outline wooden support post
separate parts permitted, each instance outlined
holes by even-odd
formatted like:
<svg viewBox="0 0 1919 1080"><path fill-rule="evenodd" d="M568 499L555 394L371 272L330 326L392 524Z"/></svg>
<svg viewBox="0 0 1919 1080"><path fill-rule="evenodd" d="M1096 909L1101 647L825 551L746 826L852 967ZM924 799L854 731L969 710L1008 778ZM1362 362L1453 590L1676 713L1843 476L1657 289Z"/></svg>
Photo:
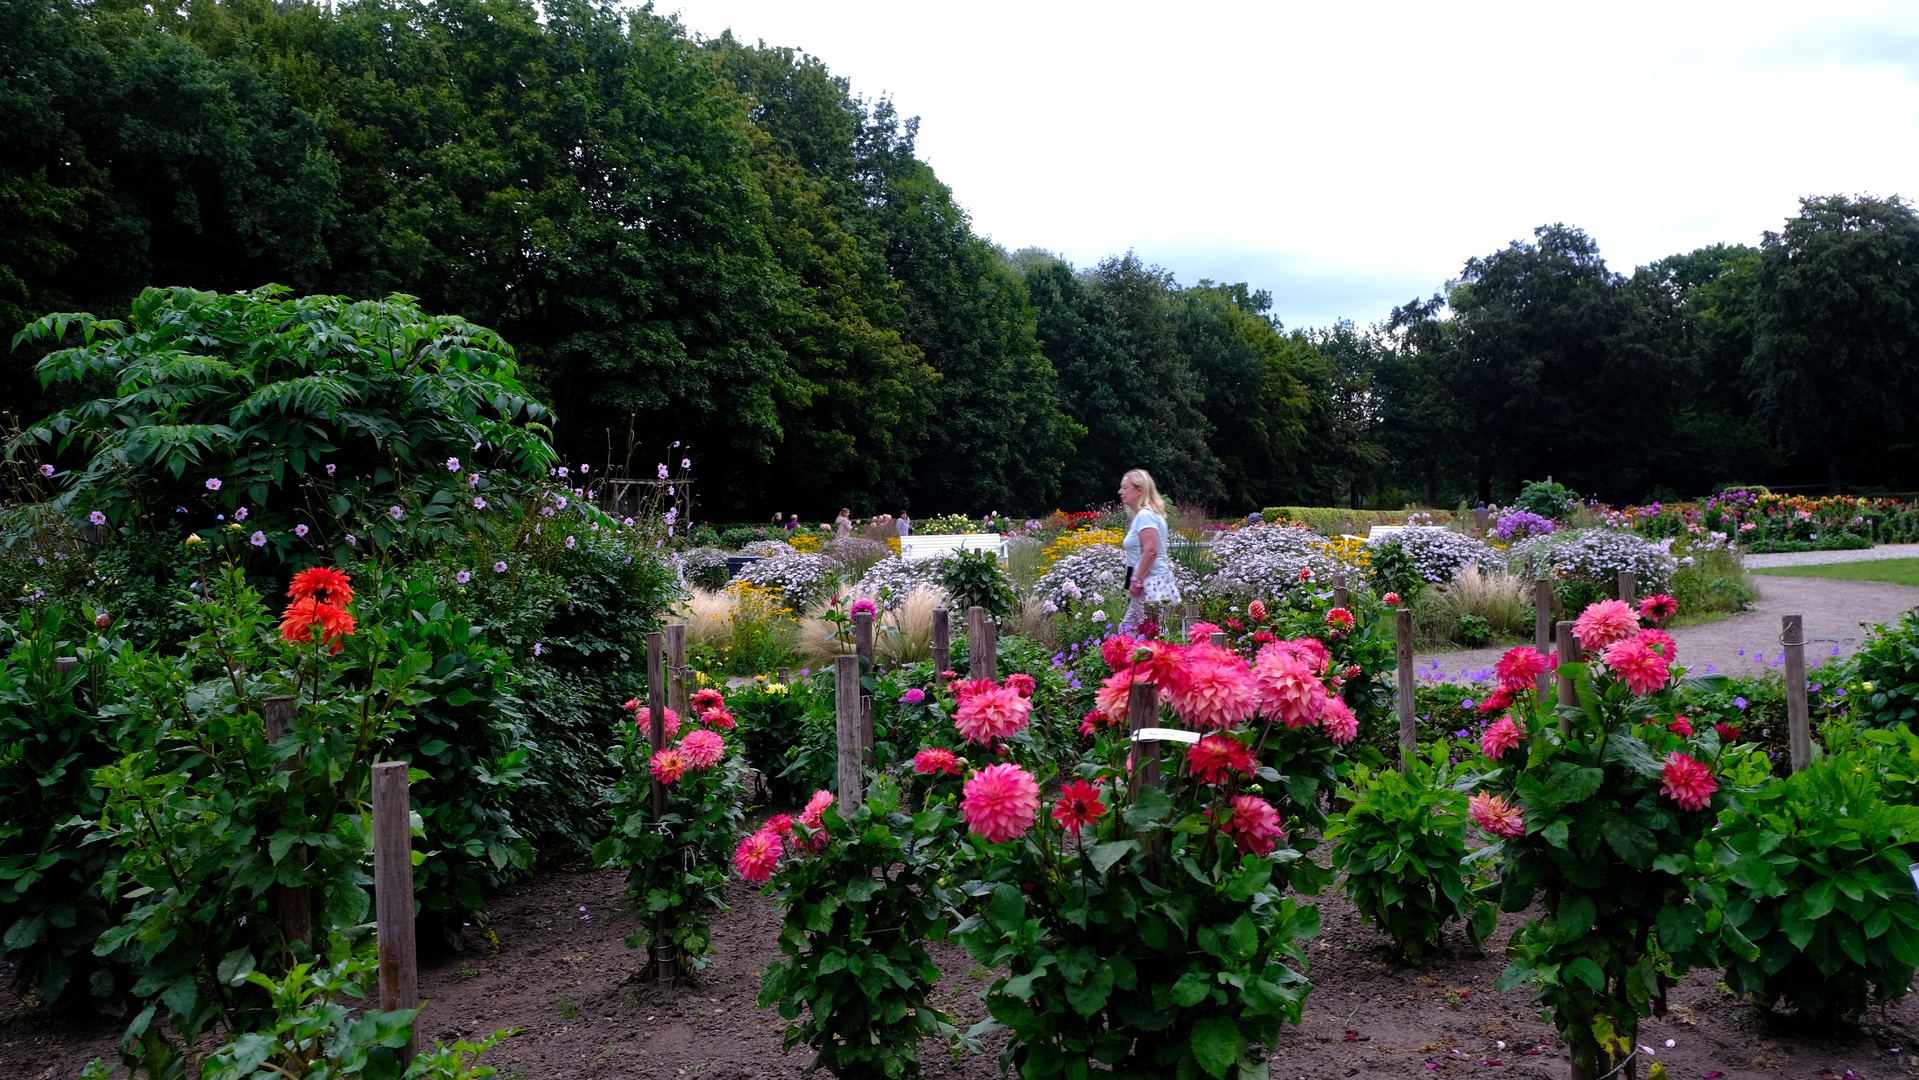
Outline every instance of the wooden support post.
<svg viewBox="0 0 1919 1080"><path fill-rule="evenodd" d="M1129 784L1129 802L1135 801L1143 788L1160 786L1160 743L1156 740L1134 741L1131 748L1132 774ZM1155 683L1136 681L1130 685L1128 701L1128 728L1131 733L1158 726L1159 712L1159 692ZM1156 883L1163 880L1161 838L1157 833L1146 840L1145 849L1148 855L1148 877Z"/></svg>
<svg viewBox="0 0 1919 1080"><path fill-rule="evenodd" d="M861 612L853 617L856 654L862 676L874 670L874 617L871 613ZM862 685L860 696L860 718L861 760L864 766L873 766L876 738L873 697L865 693Z"/></svg>
<svg viewBox="0 0 1919 1080"><path fill-rule="evenodd" d="M1802 615L1782 615L1782 643L1785 656L1785 672L1791 766L1793 772L1801 771L1810 763L1812 752L1809 723Z"/></svg>
<svg viewBox="0 0 1919 1080"><path fill-rule="evenodd" d="M665 627L665 649L666 681L668 698L667 706L684 720L689 719L689 703L690 693L686 678L686 626L682 624L671 624Z"/></svg>
<svg viewBox="0 0 1919 1080"><path fill-rule="evenodd" d="M410 817L408 761L377 762L372 769L372 787L376 908L376 932L381 1010L388 1011L419 1008ZM416 1021L408 1041L399 1051L403 1063L411 1061L417 1049L420 1024Z"/></svg>
<svg viewBox="0 0 1919 1080"><path fill-rule="evenodd" d="M1552 628L1551 616L1552 584L1549 580L1539 580L1534 582L1535 624L1535 649L1543 655L1550 653ZM1538 679L1537 686L1538 700L1543 704L1551 692L1550 676L1543 672Z"/></svg>
<svg viewBox="0 0 1919 1080"><path fill-rule="evenodd" d="M997 623L990 617L983 620L982 631L982 643L979 650L977 663L983 674L975 678L997 679Z"/></svg>
<svg viewBox="0 0 1919 1080"><path fill-rule="evenodd" d="M1415 719L1412 616L1410 610L1402 608L1396 611L1396 643L1398 699L1397 708L1403 763L1411 762L1417 757L1417 735Z"/></svg>
<svg viewBox="0 0 1919 1080"><path fill-rule="evenodd" d="M1348 606L1348 579L1346 571L1342 570L1336 574L1334 579L1333 602L1333 607L1344 608Z"/></svg>
<svg viewBox="0 0 1919 1080"><path fill-rule="evenodd" d="M834 660L837 749L837 800L842 814L850 814L863 804L864 789L863 742L859 657L841 654Z"/></svg>
<svg viewBox="0 0 1919 1080"><path fill-rule="evenodd" d="M1620 571L1618 577L1618 588L1619 600L1630 605L1636 605L1636 574L1631 571Z"/></svg>
<svg viewBox="0 0 1919 1080"><path fill-rule="evenodd" d="M304 942L310 950L314 943L312 924L311 895L308 885L294 886L276 886L276 902L278 921L289 944L294 941ZM289 695L267 697L261 704L266 742L276 744L289 733L291 720L295 711L296 697ZM293 845L287 857L303 867L309 857L306 845ZM280 763L275 771L294 771L300 761L296 755Z"/></svg>
<svg viewBox="0 0 1919 1080"><path fill-rule="evenodd" d="M986 633L987 616L984 608L976 605L968 608L967 613L969 659L968 679L977 680L986 677L982 645Z"/></svg>
<svg viewBox="0 0 1919 1080"><path fill-rule="evenodd" d="M655 752L666 747L665 716L667 696L665 666L666 639L664 633L646 634L646 668L649 716L648 735L649 746ZM653 977L662 984L677 977L677 958L665 943L664 915L655 915L651 951ZM654 823L660 822L667 813L668 799L665 785L655 777L651 785L651 800Z"/></svg>
<svg viewBox="0 0 1919 1080"><path fill-rule="evenodd" d="M783 685L790 685L791 681L791 669L786 667L780 667L777 671L777 677L779 682Z"/></svg>
<svg viewBox="0 0 1919 1080"><path fill-rule="evenodd" d="M1190 631L1193 624L1199 621L1199 609L1197 605L1185 604L1181 610L1181 625L1179 639L1182 643L1190 641Z"/></svg>
<svg viewBox="0 0 1919 1080"><path fill-rule="evenodd" d="M862 664L862 669L869 669L874 662L874 616L870 613L862 611L853 616L855 651Z"/></svg>
<svg viewBox="0 0 1919 1080"><path fill-rule="evenodd" d="M1227 648L1227 634L1223 631L1216 631L1209 635L1210 644L1220 648Z"/></svg>
<svg viewBox="0 0 1919 1080"><path fill-rule="evenodd" d="M1573 633L1574 622L1570 621L1559 621L1556 626L1558 650L1559 670L1563 672L1567 665L1582 662L1583 654L1580 643ZM1558 701L1559 705L1575 705L1579 704L1576 686L1570 676L1561 673L1557 678ZM1570 721L1562 716L1560 720L1560 735L1564 737L1570 735Z"/></svg>
<svg viewBox="0 0 1919 1080"><path fill-rule="evenodd" d="M55 678L62 682L78 667L80 660L76 657L58 657L54 659Z"/></svg>
<svg viewBox="0 0 1919 1080"><path fill-rule="evenodd" d="M933 611L932 634L932 656L936 686L942 689L947 685L947 679L943 673L951 668L951 640L950 609L938 608Z"/></svg>

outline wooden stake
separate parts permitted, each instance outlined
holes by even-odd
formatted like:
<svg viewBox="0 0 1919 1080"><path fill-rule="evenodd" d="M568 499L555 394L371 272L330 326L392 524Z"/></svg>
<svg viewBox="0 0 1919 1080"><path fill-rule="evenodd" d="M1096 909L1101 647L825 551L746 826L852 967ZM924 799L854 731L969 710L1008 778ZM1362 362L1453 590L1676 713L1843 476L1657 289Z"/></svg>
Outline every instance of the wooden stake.
<svg viewBox="0 0 1919 1080"><path fill-rule="evenodd" d="M55 674L56 680L63 682L79 664L79 659L75 657L56 657L54 661Z"/></svg>
<svg viewBox="0 0 1919 1080"><path fill-rule="evenodd" d="M777 677L779 682L783 685L791 685L791 669L786 667L782 667L777 670Z"/></svg>
<svg viewBox="0 0 1919 1080"><path fill-rule="evenodd" d="M985 609L976 605L968 608L967 613L969 657L969 679L976 680L987 677L984 657L986 650L982 647L987 633L986 629L987 619Z"/></svg>
<svg viewBox="0 0 1919 1080"><path fill-rule="evenodd" d="M864 787L863 746L859 660L858 656L842 655L835 658L835 669L838 801L842 815L850 814L863 804Z"/></svg>
<svg viewBox="0 0 1919 1080"><path fill-rule="evenodd" d="M1810 736L1803 631L1803 616L1794 614L1782 616L1782 643L1785 655L1787 704L1789 727L1789 744L1792 772L1802 771L1810 762L1812 753Z"/></svg>
<svg viewBox="0 0 1919 1080"><path fill-rule="evenodd" d="M1403 608L1396 611L1396 642L1399 731L1403 762L1411 762L1417 757L1417 734L1415 720L1412 624L1412 612Z"/></svg>
<svg viewBox="0 0 1919 1080"><path fill-rule="evenodd" d="M982 631L982 643L978 655L978 663L984 674L975 677L990 679L997 679L997 623L990 617L983 620Z"/></svg>
<svg viewBox="0 0 1919 1080"><path fill-rule="evenodd" d="M401 761L377 762L372 769L376 930L381 1010L388 1011L419 1008L408 774L409 763ZM408 1041L399 1051L403 1063L410 1062L417 1050L419 1025L417 1018Z"/></svg>
<svg viewBox="0 0 1919 1080"><path fill-rule="evenodd" d="M1227 648L1227 634L1223 631L1216 631L1209 635L1210 644L1220 648Z"/></svg>
<svg viewBox="0 0 1919 1080"><path fill-rule="evenodd" d="M1132 778L1129 784L1129 802L1134 802L1145 787L1160 787L1160 743L1156 740L1135 741L1130 752L1133 766ZM1156 685L1151 682L1134 681L1129 688L1128 707L1128 728L1131 733L1158 726L1159 710L1159 693ZM1148 876L1156 883L1162 880L1161 851L1161 837L1156 833L1144 842L1148 857Z"/></svg>
<svg viewBox="0 0 1919 1080"><path fill-rule="evenodd" d="M1197 605L1185 604L1181 610L1181 629L1179 641L1186 642L1190 640L1190 630L1192 625L1199 620L1199 609Z"/></svg>
<svg viewBox="0 0 1919 1080"><path fill-rule="evenodd" d="M948 681L943 673L951 668L951 641L950 610L945 608L938 608L933 611L932 634L932 656L936 686L943 689Z"/></svg>
<svg viewBox="0 0 1919 1080"><path fill-rule="evenodd" d="M1342 570L1335 574L1333 594L1333 606L1339 608L1346 608L1348 604L1348 579L1346 571Z"/></svg>
<svg viewBox="0 0 1919 1080"><path fill-rule="evenodd" d="M655 632L646 635L647 654L646 658L649 712L648 739L651 750L656 752L666 747L665 723L664 719L667 697L665 670L665 634ZM663 983L677 977L676 958L669 955L663 915L655 915L651 948L652 969L655 980ZM664 783L656 778L651 783L653 821L659 823L667 813L668 797Z"/></svg>
<svg viewBox="0 0 1919 1080"><path fill-rule="evenodd" d="M686 662L686 626L682 624L670 624L665 627L667 706L684 720L689 719L689 689L686 682L685 670Z"/></svg>
<svg viewBox="0 0 1919 1080"><path fill-rule="evenodd" d="M311 895L309 887L302 886L276 886L276 901L278 920L289 943L297 940L305 943L309 949L313 946ZM267 697L261 704L266 742L276 744L289 733L291 720L294 714L296 699L291 694ZM295 845L288 851L288 857L303 868L309 855L305 845ZM280 763L275 771L292 771L298 767L298 755Z"/></svg>
<svg viewBox="0 0 1919 1080"><path fill-rule="evenodd" d="M874 617L871 613L861 612L853 617L856 653L861 675L874 671ZM860 718L861 760L864 766L873 766L876 737L873 698L860 686Z"/></svg>
<svg viewBox="0 0 1919 1080"><path fill-rule="evenodd" d="M1534 582L1535 620L1535 649L1542 654L1550 654L1552 624L1551 619L1552 583L1546 579ZM1550 692L1550 676L1542 672L1537 681L1538 701L1545 702Z"/></svg>
<svg viewBox="0 0 1919 1080"><path fill-rule="evenodd" d="M1581 645L1573 633L1574 622L1570 621L1559 621L1556 626L1558 647L1559 670L1563 672L1567 665L1581 662L1584 658ZM1558 704L1575 706L1579 704L1576 686L1570 676L1562 674L1557 677ZM1560 733L1563 738L1570 735L1570 721L1562 716L1560 720Z"/></svg>
<svg viewBox="0 0 1919 1080"><path fill-rule="evenodd" d="M1631 571L1621 571L1618 576L1618 592L1620 601L1631 605L1636 603L1636 574Z"/></svg>
<svg viewBox="0 0 1919 1080"><path fill-rule="evenodd" d="M874 662L874 619L872 614L862 611L853 616L855 651L862 664L863 669L870 669Z"/></svg>

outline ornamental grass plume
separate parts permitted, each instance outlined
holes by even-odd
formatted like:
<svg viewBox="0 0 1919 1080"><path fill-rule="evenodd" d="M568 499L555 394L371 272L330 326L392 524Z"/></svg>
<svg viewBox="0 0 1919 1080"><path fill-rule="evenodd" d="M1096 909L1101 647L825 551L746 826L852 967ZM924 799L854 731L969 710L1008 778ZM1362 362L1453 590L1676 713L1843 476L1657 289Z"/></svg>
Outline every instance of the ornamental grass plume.
<svg viewBox="0 0 1919 1080"><path fill-rule="evenodd" d="M663 748L652 753L650 768L652 776L663 784L670 785L676 783L685 773L688 763L679 751L673 748Z"/></svg>
<svg viewBox="0 0 1919 1080"><path fill-rule="evenodd" d="M1129 635L1119 634L1105 639L1101 646L1101 656L1111 670L1115 672L1124 671L1132 666L1134 653L1139 644L1136 638Z"/></svg>
<svg viewBox="0 0 1919 1080"><path fill-rule="evenodd" d="M1661 793L1671 797L1683 810L1694 811L1706 808L1718 787L1710 767L1679 752L1674 752L1668 756L1662 771Z"/></svg>
<svg viewBox="0 0 1919 1080"><path fill-rule="evenodd" d="M1522 745L1526 739L1524 733L1511 717L1505 717L1488 727L1481 737L1480 744L1481 753L1490 760L1496 761L1509 751Z"/></svg>
<svg viewBox="0 0 1919 1080"><path fill-rule="evenodd" d="M1288 652L1263 649L1251 672L1256 688L1260 711L1270 719L1275 719L1292 728L1308 727L1315 723L1328 696L1325 688L1313 671L1296 656Z"/></svg>
<svg viewBox="0 0 1919 1080"><path fill-rule="evenodd" d="M972 833L992 844L1020 838L1029 830L1036 819L1039 803L1039 789L1031 775L1018 766L1010 763L990 766L978 772L966 782L960 810Z"/></svg>
<svg viewBox="0 0 1919 1080"><path fill-rule="evenodd" d="M1187 765L1194 776L1208 784L1222 784L1227 782L1235 772L1250 776L1257 764L1251 749L1229 735L1212 734L1204 737L1186 750Z"/></svg>
<svg viewBox="0 0 1919 1080"><path fill-rule="evenodd" d="M1507 803L1504 798L1482 790L1470 799L1468 809L1471 820L1486 833L1503 838L1514 838L1525 835L1525 826L1521 811Z"/></svg>
<svg viewBox="0 0 1919 1080"><path fill-rule="evenodd" d="M1501 688L1517 692L1534 688L1540 675L1544 674L1554 666L1553 660L1534 648L1521 646L1508 650L1493 666Z"/></svg>
<svg viewBox="0 0 1919 1080"><path fill-rule="evenodd" d="M1345 700L1337 694L1329 694L1323 702L1318 719L1321 730L1335 744L1343 746L1351 744L1358 735L1358 720Z"/></svg>
<svg viewBox="0 0 1919 1080"><path fill-rule="evenodd" d="M1210 637L1213 633L1220 632L1220 627L1206 621L1199 621L1192 624L1187 630L1188 644L1198 644L1210 641Z"/></svg>
<svg viewBox="0 0 1919 1080"><path fill-rule="evenodd" d="M1677 600L1669 594L1659 593L1642 598L1639 603L1640 618L1657 623L1676 614L1679 606Z"/></svg>
<svg viewBox="0 0 1919 1080"><path fill-rule="evenodd" d="M925 748L918 752L912 759L915 772L919 774L943 773L956 776L962 774L962 766L957 756L950 751L942 748Z"/></svg>
<svg viewBox="0 0 1919 1080"><path fill-rule="evenodd" d="M768 828L764 828L741 841L734 856L735 865L744 880L758 884L769 880L783 851L783 845L779 834Z"/></svg>
<svg viewBox="0 0 1919 1080"><path fill-rule="evenodd" d="M714 731L701 728L691 731L680 743L678 749L689 767L698 770L707 769L719 763L724 758L725 746L723 738Z"/></svg>
<svg viewBox="0 0 1919 1080"><path fill-rule="evenodd" d="M1270 853L1285 835L1276 809L1264 799L1249 794L1233 797L1230 813L1219 825L1220 830L1232 838L1240 852L1262 855Z"/></svg>
<svg viewBox="0 0 1919 1080"><path fill-rule="evenodd" d="M1632 607L1619 600L1605 600L1589 605L1575 621L1573 632L1586 652L1598 652L1619 641L1632 637L1639 631L1639 616Z"/></svg>
<svg viewBox="0 0 1919 1080"><path fill-rule="evenodd" d="M1108 810L1099 797L1099 789L1088 781L1080 780L1063 785L1051 814L1053 818L1067 831L1077 838L1083 827L1093 824Z"/></svg>
<svg viewBox="0 0 1919 1080"><path fill-rule="evenodd" d="M1604 651L1604 662L1625 682L1635 695L1644 696L1658 690L1671 677L1667 662L1642 639L1637 637L1615 642Z"/></svg>
<svg viewBox="0 0 1919 1080"><path fill-rule="evenodd" d="M1017 692L1020 697L1030 699L1037 688L1035 679L1032 675L1025 673L1014 673L1008 675L1005 680L1005 686Z"/></svg>
<svg viewBox="0 0 1919 1080"><path fill-rule="evenodd" d="M651 710L649 706L640 705L636 698L625 703L625 707L634 712L635 723L642 737L650 737ZM676 737L680 728L680 718L678 713L669 707L663 710L663 729L665 737L670 739Z"/></svg>
<svg viewBox="0 0 1919 1080"><path fill-rule="evenodd" d="M990 745L993 740L1011 736L1027 726L1032 702L1010 687L994 687L974 692L962 699L954 717L954 725L964 738L979 745Z"/></svg>
<svg viewBox="0 0 1919 1080"><path fill-rule="evenodd" d="M1190 726L1197 729L1225 730L1249 722L1257 710L1259 698L1251 673L1238 657L1227 654L1230 659L1222 660L1210 657L1187 664L1184 678L1169 695L1171 707Z"/></svg>

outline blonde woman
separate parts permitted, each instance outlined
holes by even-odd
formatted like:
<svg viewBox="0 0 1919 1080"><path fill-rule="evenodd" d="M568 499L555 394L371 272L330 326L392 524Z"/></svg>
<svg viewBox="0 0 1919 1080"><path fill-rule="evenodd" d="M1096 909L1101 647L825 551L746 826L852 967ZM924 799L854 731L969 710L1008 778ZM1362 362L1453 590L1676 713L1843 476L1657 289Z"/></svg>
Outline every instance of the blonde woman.
<svg viewBox="0 0 1919 1080"><path fill-rule="evenodd" d="M1164 550L1168 532L1163 503L1151 474L1135 468L1122 476L1118 493L1131 518L1122 548L1129 571L1129 605L1119 627L1121 633L1131 633L1144 619L1146 604L1178 603L1182 596Z"/></svg>
<svg viewBox="0 0 1919 1080"><path fill-rule="evenodd" d="M843 507L835 520L834 531L836 538L844 538L850 536L852 532L852 524L850 516L850 508Z"/></svg>

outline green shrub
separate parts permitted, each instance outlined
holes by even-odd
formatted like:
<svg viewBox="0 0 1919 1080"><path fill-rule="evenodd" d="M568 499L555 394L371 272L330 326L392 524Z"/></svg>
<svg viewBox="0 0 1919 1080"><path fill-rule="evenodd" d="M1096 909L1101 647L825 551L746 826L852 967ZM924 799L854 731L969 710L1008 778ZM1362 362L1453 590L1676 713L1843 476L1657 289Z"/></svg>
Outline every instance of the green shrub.
<svg viewBox="0 0 1919 1080"><path fill-rule="evenodd" d="M1492 638L1492 626L1484 617L1472 614L1460 614L1455 620L1455 633L1461 642L1474 649L1488 644Z"/></svg>
<svg viewBox="0 0 1919 1080"><path fill-rule="evenodd" d="M1734 613L1741 611L1758 596L1736 552L1728 548L1693 548L1685 550L1670 587L1681 613L1719 612Z"/></svg>
<svg viewBox="0 0 1919 1080"><path fill-rule="evenodd" d="M1004 617L1010 610L1014 598L995 552L983 551L957 551L940 561L939 585L951 598L952 609L962 612L972 606L981 606L995 619Z"/></svg>
<svg viewBox="0 0 1919 1080"><path fill-rule="evenodd" d="M1904 845L1919 838L1919 807L1890 805L1881 797L1881 783L1868 755L1847 754L1813 761L1804 770L1742 796L1740 807L1728 813L1715 838L1725 848L1726 929L1732 941L1750 943L1725 974L1728 986L1766 1001L1787 1000L1809 1016L1857 1019L1875 997L1886 1002L1905 995L1919 961L1919 903L1915 901Z"/></svg>
<svg viewBox="0 0 1919 1080"><path fill-rule="evenodd" d="M1375 595L1383 596L1387 593L1397 593L1403 603L1412 603L1425 591L1426 583L1411 556L1399 540L1393 538L1371 549L1369 570Z"/></svg>
<svg viewBox="0 0 1919 1080"><path fill-rule="evenodd" d="M1472 872L1465 842L1467 794L1449 786L1458 777L1448 763L1449 747L1435 743L1425 761L1413 757L1405 771L1373 770L1356 763L1338 794L1354 803L1346 813L1336 817L1326 839L1334 846L1333 867L1345 873L1344 888L1364 920L1382 926L1409 960L1418 965L1447 922L1459 920L1476 948L1493 929L1496 917L1492 906L1468 893Z"/></svg>
<svg viewBox="0 0 1919 1080"><path fill-rule="evenodd" d="M1550 482L1530 482L1523 486L1515 501L1515 508L1549 519L1565 519L1581 501L1575 492L1561 484Z"/></svg>
<svg viewBox="0 0 1919 1080"><path fill-rule="evenodd" d="M1852 704L1854 718L1865 727L1886 728L1898 723L1919 724L1919 608L1904 613L1895 626L1878 625L1873 627L1862 647L1852 658L1852 673L1860 683L1871 686L1871 690L1854 693Z"/></svg>

